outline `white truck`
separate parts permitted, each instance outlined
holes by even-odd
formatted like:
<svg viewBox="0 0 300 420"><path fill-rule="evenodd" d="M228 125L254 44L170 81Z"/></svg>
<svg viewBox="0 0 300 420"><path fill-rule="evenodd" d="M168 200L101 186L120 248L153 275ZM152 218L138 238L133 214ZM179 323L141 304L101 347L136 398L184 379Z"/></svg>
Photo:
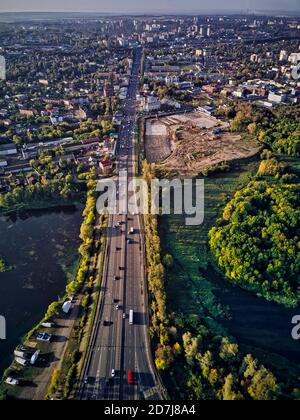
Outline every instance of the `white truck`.
<svg viewBox="0 0 300 420"><path fill-rule="evenodd" d="M41 327L45 328L50 329L55 327L55 324L51 322L45 322L41 324Z"/></svg>
<svg viewBox="0 0 300 420"><path fill-rule="evenodd" d="M134 323L134 311L132 310L130 310L129 315L129 325L133 325Z"/></svg>

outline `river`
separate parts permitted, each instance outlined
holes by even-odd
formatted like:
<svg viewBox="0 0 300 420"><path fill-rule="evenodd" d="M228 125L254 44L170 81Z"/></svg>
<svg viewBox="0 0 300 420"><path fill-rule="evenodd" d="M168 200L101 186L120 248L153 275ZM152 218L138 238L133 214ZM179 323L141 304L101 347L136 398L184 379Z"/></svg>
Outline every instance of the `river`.
<svg viewBox="0 0 300 420"><path fill-rule="evenodd" d="M80 227L82 220L81 209L72 206L63 208L39 211L24 212L20 217L0 218L0 255L13 270L9 272L0 273L0 314L6 318L6 340L0 340L0 375L10 363L13 351L22 336L36 324L43 315L49 304L63 295L66 284L67 278L76 268L78 257L77 251L80 243L79 236Z"/></svg>

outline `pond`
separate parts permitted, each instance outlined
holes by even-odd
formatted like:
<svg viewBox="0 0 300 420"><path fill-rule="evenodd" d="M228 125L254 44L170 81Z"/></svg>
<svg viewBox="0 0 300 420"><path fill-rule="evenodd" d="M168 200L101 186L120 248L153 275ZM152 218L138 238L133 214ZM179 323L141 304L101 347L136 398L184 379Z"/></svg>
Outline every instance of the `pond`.
<svg viewBox="0 0 300 420"><path fill-rule="evenodd" d="M0 375L10 363L13 351L22 336L28 331L41 319L49 304L63 296L67 280L76 269L78 258L78 248L80 243L79 234L82 221L82 210L74 206L48 210L25 212L18 217L0 218L0 255L8 265L13 267L12 271L0 273L0 314L6 318L7 340L0 340Z"/></svg>
<svg viewBox="0 0 300 420"><path fill-rule="evenodd" d="M221 321L228 330L229 334L238 339L238 342L257 349L260 349L269 354L277 354L297 364L300 364L299 349L300 343L292 338L292 318L296 315L300 315L300 307L293 309L286 308L274 302L268 302L252 293L233 285L214 270L213 266L208 266L207 270L201 270L201 274L212 281L216 287L215 293L223 305L228 305L230 309L230 319Z"/></svg>

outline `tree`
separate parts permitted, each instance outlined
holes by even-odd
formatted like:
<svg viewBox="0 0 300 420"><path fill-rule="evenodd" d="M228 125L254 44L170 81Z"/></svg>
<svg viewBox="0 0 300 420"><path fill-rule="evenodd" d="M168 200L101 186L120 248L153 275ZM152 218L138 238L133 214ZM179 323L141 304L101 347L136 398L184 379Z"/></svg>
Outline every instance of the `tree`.
<svg viewBox="0 0 300 420"><path fill-rule="evenodd" d="M169 346L163 346L159 345L157 350L156 353L155 363L158 370L167 370L170 366L174 359L174 355L171 347Z"/></svg>
<svg viewBox="0 0 300 420"><path fill-rule="evenodd" d="M236 391L236 385L235 380L233 374L229 374L225 379L225 382L222 389L222 399L226 401L244 400L242 394L238 391Z"/></svg>
<svg viewBox="0 0 300 420"><path fill-rule="evenodd" d="M223 337L221 342L220 351L219 355L221 359L228 362L236 359L238 355L238 345L234 343L230 343L228 337Z"/></svg>
<svg viewBox="0 0 300 420"><path fill-rule="evenodd" d="M254 375L251 381L251 385L247 389L249 394L254 400L258 400L262 401L263 400L267 401L279 399L278 398L280 392L280 388L274 375L264 367L261 367Z"/></svg>
<svg viewBox="0 0 300 420"><path fill-rule="evenodd" d="M252 135L256 134L257 130L257 125L254 121L254 123L249 124L247 128L249 133Z"/></svg>
<svg viewBox="0 0 300 420"><path fill-rule="evenodd" d="M187 386L192 389L193 395L193 399L198 400L203 400L205 399L205 395L203 391L203 387L201 377L196 375L192 373L189 380L188 379Z"/></svg>
<svg viewBox="0 0 300 420"><path fill-rule="evenodd" d="M173 255L167 254L166 254L163 259L163 263L166 268L172 268L174 264L174 260L172 256Z"/></svg>
<svg viewBox="0 0 300 420"><path fill-rule="evenodd" d="M277 399L281 391L281 389L277 382L277 380L273 374L263 366L258 367L258 362L251 355L247 355L244 359L241 368L241 372L246 380L247 386L247 391L250 396L255 400L273 400Z"/></svg>
<svg viewBox="0 0 300 420"><path fill-rule="evenodd" d="M194 365L196 356L199 351L200 345L200 337L193 337L191 333L190 332L186 332L183 336L183 345L187 362L190 366Z"/></svg>

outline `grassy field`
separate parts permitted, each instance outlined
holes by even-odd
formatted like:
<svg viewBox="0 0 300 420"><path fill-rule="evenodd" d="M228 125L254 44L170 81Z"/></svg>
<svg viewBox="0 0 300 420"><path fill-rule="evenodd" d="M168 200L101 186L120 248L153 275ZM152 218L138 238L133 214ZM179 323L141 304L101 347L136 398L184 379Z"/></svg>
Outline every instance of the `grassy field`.
<svg viewBox="0 0 300 420"><path fill-rule="evenodd" d="M203 225L187 227L183 216L161 216L160 221L160 231L163 243L163 252L172 254L176 264L167 274L167 290L169 310L179 312L185 315L197 314L203 316L208 320L226 316L227 308L217 303L214 292L215 286L211 280L200 273L206 269L209 262L209 253L207 235L228 200L239 187L247 183L249 179L257 170L258 163L254 161L249 163L240 163L238 167L229 173L225 173L205 179L205 219Z"/></svg>
<svg viewBox="0 0 300 420"><path fill-rule="evenodd" d="M160 221L160 235L162 240L163 254L171 254L174 259L174 266L167 270L167 299L168 309L170 313L174 312L187 320L192 320L200 317L215 334L230 335L236 339L240 346L241 351L246 354L250 352L263 363L274 371L280 379L285 382L292 377L296 378L300 371L299 360L299 344L291 338L291 319L300 309L290 310L274 303L269 302L237 287L232 286L221 274L217 272L209 250L207 235L221 213L225 205L239 188L247 184L249 179L257 172L258 162L253 161L241 164L230 172L210 177L205 180L205 220L201 226L190 227L185 225L184 216L161 216ZM294 159L283 159L295 170L300 172L299 160Z"/></svg>

